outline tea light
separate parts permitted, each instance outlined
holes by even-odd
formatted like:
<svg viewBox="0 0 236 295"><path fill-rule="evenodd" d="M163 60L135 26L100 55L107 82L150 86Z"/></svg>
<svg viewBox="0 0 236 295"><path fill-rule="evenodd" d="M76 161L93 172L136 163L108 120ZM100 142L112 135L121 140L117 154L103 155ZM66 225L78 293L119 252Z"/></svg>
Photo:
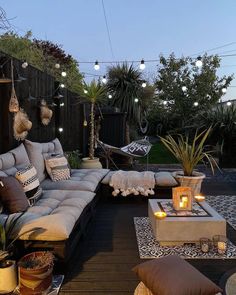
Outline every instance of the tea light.
<svg viewBox="0 0 236 295"><path fill-rule="evenodd" d="M208 253L210 249L210 240L207 238L201 238L200 241L200 247L202 252L204 253Z"/></svg>
<svg viewBox="0 0 236 295"><path fill-rule="evenodd" d="M168 215L166 213L162 211L157 211L159 212L155 212L154 214L157 218L158 219L163 219Z"/></svg>
<svg viewBox="0 0 236 295"><path fill-rule="evenodd" d="M200 195L197 195L194 197L197 202L201 202L205 201L205 197Z"/></svg>
<svg viewBox="0 0 236 295"><path fill-rule="evenodd" d="M221 254L225 254L226 250L227 246L226 248L226 242L220 241L217 243L218 253Z"/></svg>

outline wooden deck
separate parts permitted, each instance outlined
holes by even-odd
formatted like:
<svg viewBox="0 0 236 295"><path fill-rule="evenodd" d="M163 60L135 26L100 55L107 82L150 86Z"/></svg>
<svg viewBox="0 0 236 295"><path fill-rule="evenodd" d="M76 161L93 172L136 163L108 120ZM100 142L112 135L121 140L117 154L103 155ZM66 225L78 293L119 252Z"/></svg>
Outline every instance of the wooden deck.
<svg viewBox="0 0 236 295"><path fill-rule="evenodd" d="M133 294L134 290L138 283L138 280L131 270L133 266L144 261L139 258L133 221L133 216L147 216L147 200L142 200L139 198L131 200L125 199L117 200L111 199L101 200L98 206L96 214L88 229L86 237L80 242L71 262L63 285L60 294L63 295L69 294L96 295L109 295L113 294L120 295ZM215 282L218 282L223 273L235 266L235 260L191 260L188 261ZM204 184L203 191L208 194L218 195L221 194L236 195L236 184L213 183ZM236 243L236 232L228 225L228 235L233 242Z"/></svg>

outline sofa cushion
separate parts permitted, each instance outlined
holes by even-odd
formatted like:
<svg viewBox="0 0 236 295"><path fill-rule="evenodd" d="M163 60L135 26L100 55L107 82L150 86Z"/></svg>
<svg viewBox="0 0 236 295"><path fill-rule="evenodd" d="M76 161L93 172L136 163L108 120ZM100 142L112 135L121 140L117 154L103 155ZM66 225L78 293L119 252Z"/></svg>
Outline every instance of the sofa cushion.
<svg viewBox="0 0 236 295"><path fill-rule="evenodd" d="M37 172L35 168L35 167L30 164L29 165L22 169L18 170L16 174L15 175L16 179L20 182L26 195L29 200L30 205L34 205L35 203L40 197L42 193L42 189L41 189L39 181L37 177Z"/></svg>
<svg viewBox="0 0 236 295"><path fill-rule="evenodd" d="M221 289L187 262L179 257L175 255L165 257L151 260L152 261L145 262L133 268L133 271L137 274L140 279L145 285L153 294L172 295L183 295L216 294L222 291Z"/></svg>
<svg viewBox="0 0 236 295"><path fill-rule="evenodd" d="M178 183L175 179L170 172L168 172L162 171L164 172L159 172L155 173L155 177L156 185L159 186L163 187L168 186L168 187L177 186L178 184Z"/></svg>
<svg viewBox="0 0 236 295"><path fill-rule="evenodd" d="M63 154L63 150L61 145L58 139L56 138L50 142L44 143L33 142L28 140L25 140L24 144L29 157L30 161L36 169L38 174L39 182L43 181L46 177L46 175L44 159L53 154Z"/></svg>
<svg viewBox="0 0 236 295"><path fill-rule="evenodd" d="M14 176L18 169L20 169L24 167L29 164L30 164L30 161L24 146L23 144L20 144L17 148L13 149L6 153L0 155L0 176L5 176L10 175Z"/></svg>
<svg viewBox="0 0 236 295"><path fill-rule="evenodd" d="M9 177L0 177L0 202L5 210L10 214L24 211L29 207L29 203L27 198L20 183L19 183L17 179L12 176L7 176Z"/></svg>
<svg viewBox="0 0 236 295"><path fill-rule="evenodd" d="M72 169L71 171L71 175L70 179L66 180L63 180L55 182L48 178L44 180L41 184L42 188L45 190L57 189L74 190L78 190L89 191L94 192L96 189L99 183L103 178L109 171L108 169Z"/></svg>
<svg viewBox="0 0 236 295"><path fill-rule="evenodd" d="M33 207L29 207L25 213L17 222L13 236L17 233L21 234L35 227L40 227L41 230L31 233L27 233L21 236L20 239L27 240L61 241L68 238L76 222L84 209L94 198L95 194L91 192L80 191L54 190L44 191L42 196ZM17 216L17 214L13 214L9 217L13 218ZM4 220L1 213L0 217L0 221Z"/></svg>
<svg viewBox="0 0 236 295"><path fill-rule="evenodd" d="M70 169L66 157L62 155L57 155L55 156L51 156L45 159L45 164L47 172L53 181L66 180L70 178Z"/></svg>

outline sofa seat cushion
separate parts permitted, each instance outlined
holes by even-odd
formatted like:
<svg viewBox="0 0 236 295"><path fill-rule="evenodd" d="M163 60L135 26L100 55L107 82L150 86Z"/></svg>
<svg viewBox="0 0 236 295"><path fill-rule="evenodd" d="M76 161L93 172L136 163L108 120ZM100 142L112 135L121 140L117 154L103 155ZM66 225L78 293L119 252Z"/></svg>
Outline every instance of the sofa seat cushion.
<svg viewBox="0 0 236 295"><path fill-rule="evenodd" d="M21 236L20 239L25 240L59 241L67 239L72 231L75 224L84 209L94 198L95 194L91 192L81 191L67 191L51 190L49 191L44 191L42 196L33 207L29 207L25 213L17 222L16 232L20 234L25 232L33 228L38 227L42 228L42 229L33 233L27 233ZM13 214L9 217L13 218L17 214Z"/></svg>
<svg viewBox="0 0 236 295"><path fill-rule="evenodd" d="M108 169L72 169L71 171L71 175L70 179L66 180L63 180L55 182L48 178L44 180L41 184L42 188L45 190L59 189L72 190L78 190L89 191L94 192L96 189L99 183L103 178L109 171Z"/></svg>
<svg viewBox="0 0 236 295"><path fill-rule="evenodd" d="M170 172L162 171L163 172L159 172L155 173L155 176L156 186L165 187L169 187L178 186L178 182L175 179Z"/></svg>

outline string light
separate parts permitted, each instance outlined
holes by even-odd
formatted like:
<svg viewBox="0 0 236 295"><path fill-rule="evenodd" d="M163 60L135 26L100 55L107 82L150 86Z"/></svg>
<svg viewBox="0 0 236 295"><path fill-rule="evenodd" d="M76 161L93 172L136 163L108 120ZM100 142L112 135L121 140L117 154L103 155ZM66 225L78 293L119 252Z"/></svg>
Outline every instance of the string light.
<svg viewBox="0 0 236 295"><path fill-rule="evenodd" d="M61 74L62 77L66 77L67 75L67 74L64 70Z"/></svg>
<svg viewBox="0 0 236 295"><path fill-rule="evenodd" d="M224 86L224 88L222 88L222 92L224 95L227 91L227 90Z"/></svg>
<svg viewBox="0 0 236 295"><path fill-rule="evenodd" d="M87 120L84 120L83 125L85 127L86 127L88 123L87 124Z"/></svg>
<svg viewBox="0 0 236 295"><path fill-rule="evenodd" d="M107 83L107 80L105 74L102 79L102 83L105 84Z"/></svg>
<svg viewBox="0 0 236 295"><path fill-rule="evenodd" d="M65 88L65 84L61 83L60 86L61 88Z"/></svg>
<svg viewBox="0 0 236 295"><path fill-rule="evenodd" d="M232 104L233 103L229 101L225 104L227 104L227 106L231 106Z"/></svg>
<svg viewBox="0 0 236 295"><path fill-rule="evenodd" d="M142 59L140 63L139 68L142 70L144 70L146 66L145 65L144 59Z"/></svg>
<svg viewBox="0 0 236 295"><path fill-rule="evenodd" d="M85 89L84 88L84 93L87 94L89 92Z"/></svg>
<svg viewBox="0 0 236 295"><path fill-rule="evenodd" d="M24 68L24 69L28 67L28 65L27 61L24 61L22 64L22 68Z"/></svg>
<svg viewBox="0 0 236 295"><path fill-rule="evenodd" d="M198 102L194 102L194 106L196 107L200 104Z"/></svg>
<svg viewBox="0 0 236 295"><path fill-rule="evenodd" d="M134 101L136 103L140 100L137 98L135 98Z"/></svg>
<svg viewBox="0 0 236 295"><path fill-rule="evenodd" d="M109 93L108 98L111 99L112 97L111 93L110 95Z"/></svg>
<svg viewBox="0 0 236 295"><path fill-rule="evenodd" d="M201 68L203 64L202 59L201 61L201 56L199 56L196 61L195 63L196 67Z"/></svg>
<svg viewBox="0 0 236 295"><path fill-rule="evenodd" d="M99 61L95 61L94 68L95 70L99 70L100 68L100 66L98 62Z"/></svg>
<svg viewBox="0 0 236 295"><path fill-rule="evenodd" d="M61 127L59 127L58 130L61 134L63 132L63 128Z"/></svg>
<svg viewBox="0 0 236 295"><path fill-rule="evenodd" d="M163 105L167 105L167 101L163 101Z"/></svg>
<svg viewBox="0 0 236 295"><path fill-rule="evenodd" d="M60 68L60 64L58 63L56 63L55 66L56 69L59 69Z"/></svg>
<svg viewBox="0 0 236 295"><path fill-rule="evenodd" d="M61 105L59 106L63 107L64 106L64 102L59 104Z"/></svg>
<svg viewBox="0 0 236 295"><path fill-rule="evenodd" d="M141 86L144 88L147 86L146 82L143 82Z"/></svg>
<svg viewBox="0 0 236 295"><path fill-rule="evenodd" d="M182 91L185 92L187 91L187 87L186 86L182 86Z"/></svg>

